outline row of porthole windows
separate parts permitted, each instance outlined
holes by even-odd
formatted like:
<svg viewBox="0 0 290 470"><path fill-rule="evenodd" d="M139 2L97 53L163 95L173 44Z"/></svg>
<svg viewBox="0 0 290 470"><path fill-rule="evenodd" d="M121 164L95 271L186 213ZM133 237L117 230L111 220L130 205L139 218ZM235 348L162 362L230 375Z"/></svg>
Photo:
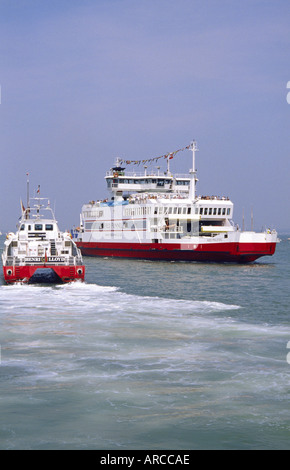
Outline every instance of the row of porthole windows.
<svg viewBox="0 0 290 470"><path fill-rule="evenodd" d="M229 216L231 213L231 208L226 208L206 207L200 207L199 212L200 215L214 215L212 216L221 215L225 215ZM191 207L169 207L168 210L168 214L191 214ZM196 208L194 213L198 214L198 208Z"/></svg>
<svg viewBox="0 0 290 470"><path fill-rule="evenodd" d="M53 229L53 224L45 224L45 226L42 225L44 224L34 224L34 226L30 225L28 225L26 226L29 232L30 231L32 230L37 231L41 231L45 229L47 231L52 231ZM21 231L25 230L25 224L22 224L20 229Z"/></svg>
<svg viewBox="0 0 290 470"><path fill-rule="evenodd" d="M94 211L84 211L83 214L84 218L88 217L86 218L92 217L90 218L97 217L103 217L104 213L103 214L103 210L96 211L92 210Z"/></svg>
<svg viewBox="0 0 290 470"><path fill-rule="evenodd" d="M112 182L122 184L156 184L162 186L165 184L171 184L173 180L167 179L152 179L148 178L150 179L117 179L111 180L113 179L107 179L107 184L110 188ZM178 185L184 185L188 186L191 182L188 180L177 180L176 183Z"/></svg>
<svg viewBox="0 0 290 470"><path fill-rule="evenodd" d="M191 214L191 207L169 207L168 210L168 214Z"/></svg>
<svg viewBox="0 0 290 470"><path fill-rule="evenodd" d="M159 206L154 209L154 214L192 214L192 207L169 207ZM210 216L225 216L225 215L229 216L231 213L231 208L202 207L199 207L199 215ZM146 215L150 215L151 211L151 207L142 207L124 208L124 216ZM103 211L99 211L97 214L94 210L90 212L85 212L83 217L103 217ZM195 208L195 213L198 214L198 208Z"/></svg>
<svg viewBox="0 0 290 470"><path fill-rule="evenodd" d="M201 216L202 215L227 215L229 216L231 212L231 209L229 208L219 208L213 207L215 208L208 207L210 208L205 207L201 207L199 212Z"/></svg>
<svg viewBox="0 0 290 470"><path fill-rule="evenodd" d="M135 216L146 215L150 215L151 213L151 207L143 206L139 206L141 207L125 208L124 211L124 215L127 216Z"/></svg>

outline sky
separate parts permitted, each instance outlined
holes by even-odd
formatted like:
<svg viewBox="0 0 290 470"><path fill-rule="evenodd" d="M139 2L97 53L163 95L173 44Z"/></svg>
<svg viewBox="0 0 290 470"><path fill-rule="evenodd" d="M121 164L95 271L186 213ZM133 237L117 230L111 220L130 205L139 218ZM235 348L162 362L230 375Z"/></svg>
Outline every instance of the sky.
<svg viewBox="0 0 290 470"><path fill-rule="evenodd" d="M288 0L5 0L0 0L0 154L1 162L0 185L0 228L2 232L14 231L20 215L20 199L26 202L26 179L29 172L30 194L34 195L39 184L42 197L49 197L61 229L68 229L78 225L82 204L108 196L104 176L118 157L130 160L150 159L187 146L194 139L197 143L196 164L198 179L196 194L228 196L234 202L234 221L241 226L244 213L246 228L250 229L252 211L255 231L267 227L290 232L290 95L290 82L290 5ZM187 173L191 166L191 151L178 152L171 162L171 172Z"/></svg>

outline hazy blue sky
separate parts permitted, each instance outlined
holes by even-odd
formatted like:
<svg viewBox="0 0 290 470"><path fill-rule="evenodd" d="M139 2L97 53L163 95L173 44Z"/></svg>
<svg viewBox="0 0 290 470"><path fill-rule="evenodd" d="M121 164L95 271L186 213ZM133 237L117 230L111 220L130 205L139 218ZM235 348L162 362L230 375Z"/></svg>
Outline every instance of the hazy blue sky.
<svg viewBox="0 0 290 470"><path fill-rule="evenodd" d="M18 0L0 0L0 82L1 86L0 133L1 176L0 181L0 231L13 231L20 214L20 198L26 200L26 172L30 173L30 186L32 194L40 184L42 196L49 196L56 209L56 215L62 229L78 224L82 203L107 196L104 177L117 156L129 159L151 158L187 146L193 138L197 141L199 149L196 162L199 180L197 194L228 195L235 204L234 220L241 225L244 208L247 227L250 228L250 212L253 207L255 230L265 225L290 230L290 105L287 101L287 83L290 79L290 0ZM187 172L191 165L191 152L180 152L171 165L172 171Z"/></svg>

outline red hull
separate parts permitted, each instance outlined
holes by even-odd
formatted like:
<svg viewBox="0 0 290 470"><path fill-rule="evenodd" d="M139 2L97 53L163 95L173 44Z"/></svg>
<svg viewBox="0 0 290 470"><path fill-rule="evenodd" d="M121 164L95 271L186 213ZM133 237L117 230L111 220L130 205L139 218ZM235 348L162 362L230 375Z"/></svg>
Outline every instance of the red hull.
<svg viewBox="0 0 290 470"><path fill-rule="evenodd" d="M36 271L40 269L44 272L52 272L57 280L57 282L64 283L70 282L76 280L84 280L85 272L85 268L83 265L77 266L53 266L43 264L43 265L10 266L3 266L4 279L8 283L12 283L21 281L24 282L30 282L32 277L36 274Z"/></svg>
<svg viewBox="0 0 290 470"><path fill-rule="evenodd" d="M259 258L259 257L273 255L275 251L276 243L233 243L229 242L225 243L208 243L195 245L191 244L147 243L106 243L76 242L84 256L116 257L146 259L146 260L203 261L244 263L252 262Z"/></svg>

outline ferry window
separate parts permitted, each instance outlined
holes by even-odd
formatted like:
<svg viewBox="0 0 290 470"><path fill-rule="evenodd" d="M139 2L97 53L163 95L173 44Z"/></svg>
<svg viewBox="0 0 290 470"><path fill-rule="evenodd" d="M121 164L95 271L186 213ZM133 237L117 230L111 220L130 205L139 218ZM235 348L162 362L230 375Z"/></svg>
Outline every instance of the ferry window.
<svg viewBox="0 0 290 470"><path fill-rule="evenodd" d="M223 207L222 215L225 215L226 213L226 209L224 208Z"/></svg>
<svg viewBox="0 0 290 470"><path fill-rule="evenodd" d="M171 214L172 214L172 209L174 208L170 207L169 206L168 213Z"/></svg>
<svg viewBox="0 0 290 470"><path fill-rule="evenodd" d="M35 224L35 228L34 226L35 231L41 231L43 228L42 224Z"/></svg>
<svg viewBox="0 0 290 470"><path fill-rule="evenodd" d="M28 229L30 232L31 229L31 225L28 225Z"/></svg>
<svg viewBox="0 0 290 470"><path fill-rule="evenodd" d="M195 210L195 214L198 214L198 208L196 206Z"/></svg>
<svg viewBox="0 0 290 470"><path fill-rule="evenodd" d="M212 215L212 208L209 208L209 215Z"/></svg>
<svg viewBox="0 0 290 470"><path fill-rule="evenodd" d="M134 182L133 178L132 180L131 178L129 181L129 184L133 184Z"/></svg>
<svg viewBox="0 0 290 470"><path fill-rule="evenodd" d="M186 209L188 208L184 207L183 210L183 214L186 214Z"/></svg>
<svg viewBox="0 0 290 470"><path fill-rule="evenodd" d="M207 215L208 209L209 208L205 208L204 211L204 215Z"/></svg>
<svg viewBox="0 0 290 470"><path fill-rule="evenodd" d="M178 214L181 214L182 213L182 209L180 206L178 209Z"/></svg>
<svg viewBox="0 0 290 470"><path fill-rule="evenodd" d="M227 215L230 215L230 208L228 208L227 211Z"/></svg>
<svg viewBox="0 0 290 470"><path fill-rule="evenodd" d="M221 208L218 208L218 215L221 215Z"/></svg>
<svg viewBox="0 0 290 470"><path fill-rule="evenodd" d="M52 231L53 229L53 224L46 224L45 229L48 231Z"/></svg>
<svg viewBox="0 0 290 470"><path fill-rule="evenodd" d="M190 214L191 214L191 207L188 207L187 209L187 213Z"/></svg>
<svg viewBox="0 0 290 470"><path fill-rule="evenodd" d="M152 183L156 184L154 183L156 183L156 179L152 179Z"/></svg>
<svg viewBox="0 0 290 470"><path fill-rule="evenodd" d="M213 211L213 215L216 215L217 212L217 208L214 208Z"/></svg>
<svg viewBox="0 0 290 470"><path fill-rule="evenodd" d="M20 228L21 232L22 231L25 229L25 225L23 223Z"/></svg>
<svg viewBox="0 0 290 470"><path fill-rule="evenodd" d="M200 215L204 214L203 213L203 208L200 208Z"/></svg>
<svg viewBox="0 0 290 470"><path fill-rule="evenodd" d="M174 207L174 214L178 213L177 212L177 207Z"/></svg>

